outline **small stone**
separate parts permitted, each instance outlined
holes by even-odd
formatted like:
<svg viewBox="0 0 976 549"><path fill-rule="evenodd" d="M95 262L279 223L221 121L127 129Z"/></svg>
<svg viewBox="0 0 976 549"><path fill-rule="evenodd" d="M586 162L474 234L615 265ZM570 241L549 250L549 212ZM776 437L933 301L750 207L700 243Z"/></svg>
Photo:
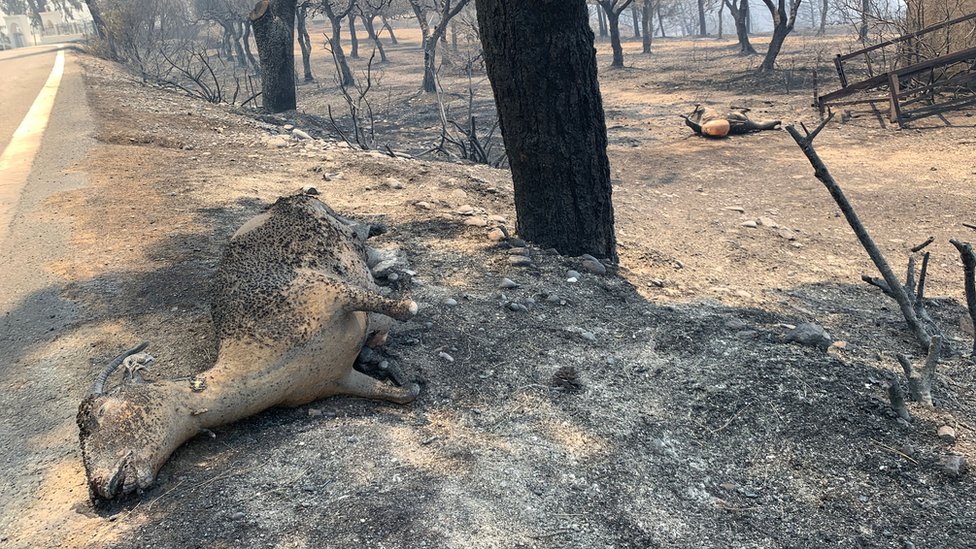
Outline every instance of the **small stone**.
<svg viewBox="0 0 976 549"><path fill-rule="evenodd" d="M395 259L390 259L379 262L372 270L373 275L376 276L383 277L386 273L392 269L395 264Z"/></svg>
<svg viewBox="0 0 976 549"><path fill-rule="evenodd" d="M654 278L649 281L649 284L657 287L662 288L665 286L665 281L661 279L655 278Z"/></svg>
<svg viewBox="0 0 976 549"><path fill-rule="evenodd" d="M956 432L950 425L944 425L939 428L937 433L940 439L948 444L954 444L956 439Z"/></svg>
<svg viewBox="0 0 976 549"><path fill-rule="evenodd" d="M499 228L495 228L489 231L487 235L488 239L494 242L498 242L505 239L505 233Z"/></svg>
<svg viewBox="0 0 976 549"><path fill-rule="evenodd" d="M574 270L568 270L566 274L566 278L574 278L578 280L581 278L581 274L578 272Z"/></svg>
<svg viewBox="0 0 976 549"><path fill-rule="evenodd" d="M566 280L569 283L575 283L579 281L579 279L575 277L571 277Z"/></svg>
<svg viewBox="0 0 976 549"><path fill-rule="evenodd" d="M725 324L726 328L739 331L745 329L749 325L745 322L740 319L734 318L729 320Z"/></svg>
<svg viewBox="0 0 976 549"><path fill-rule="evenodd" d="M296 128L291 131L292 135L301 140L310 140L312 139L310 135L304 131Z"/></svg>
<svg viewBox="0 0 976 549"><path fill-rule="evenodd" d="M511 248L507 251L508 255L518 255L529 256L531 252L528 248L520 247L518 248Z"/></svg>
<svg viewBox="0 0 976 549"><path fill-rule="evenodd" d="M755 220L747 220L740 225L747 228L757 228L758 226Z"/></svg>
<svg viewBox="0 0 976 549"><path fill-rule="evenodd" d="M397 190L405 188L404 184L395 178L390 177L385 180L385 185L392 189L397 189Z"/></svg>
<svg viewBox="0 0 976 549"><path fill-rule="evenodd" d="M588 259L582 262L582 267L589 272L600 275L605 275L607 271L606 267L601 263L593 259Z"/></svg>
<svg viewBox="0 0 976 549"><path fill-rule="evenodd" d="M290 124L285 124L282 128L286 131L290 131L294 129L295 127L294 125Z"/></svg>
<svg viewBox="0 0 976 549"><path fill-rule="evenodd" d="M847 341L839 340L834 342L830 345L830 349L841 350L846 349L848 345Z"/></svg>
<svg viewBox="0 0 976 549"><path fill-rule="evenodd" d="M507 224L507 220L504 216L496 215L488 215L488 220L504 224Z"/></svg>
<svg viewBox="0 0 976 549"><path fill-rule="evenodd" d="M463 204L467 199L467 194L464 190L460 189L456 189L451 192L451 197L455 204Z"/></svg>
<svg viewBox="0 0 976 549"><path fill-rule="evenodd" d="M596 341L596 337L594 333L587 331L583 330L578 334L584 339L591 342L595 342Z"/></svg>
<svg viewBox="0 0 976 549"><path fill-rule="evenodd" d="M731 206L723 208L726 210L735 212L740 213L744 213L745 211L744 207L738 206Z"/></svg>
<svg viewBox="0 0 976 549"><path fill-rule="evenodd" d="M785 342L796 342L802 345L815 347L825 352L833 342L832 338L829 335L821 326L813 323L801 323L785 335Z"/></svg>
<svg viewBox="0 0 976 549"><path fill-rule="evenodd" d="M442 351L438 353L439 357L450 363L454 363L454 358L449 354L445 352Z"/></svg>
<svg viewBox="0 0 976 549"><path fill-rule="evenodd" d="M278 135L280 136L273 136L266 139L266 141L268 148L284 148L288 146L288 141L286 137Z"/></svg>
<svg viewBox="0 0 976 549"><path fill-rule="evenodd" d="M736 333L736 336L740 339L745 340L749 340L756 339L758 335L758 332L754 330L743 330Z"/></svg>
<svg viewBox="0 0 976 549"><path fill-rule="evenodd" d="M749 292L745 290L744 290L735 290L734 294L739 297L746 299L750 299L754 296Z"/></svg>
<svg viewBox="0 0 976 549"><path fill-rule="evenodd" d="M498 289L514 289L519 287L519 284L518 284L509 278L503 278L498 285Z"/></svg>
<svg viewBox="0 0 976 549"><path fill-rule="evenodd" d="M524 240L520 238L514 238L509 241L509 242L511 246L516 247L526 247L528 243Z"/></svg>
<svg viewBox="0 0 976 549"><path fill-rule="evenodd" d="M947 455L942 457L940 463L942 471L951 477L956 478L963 476L968 471L968 463L966 457L959 455Z"/></svg>
<svg viewBox="0 0 976 549"><path fill-rule="evenodd" d="M789 229L783 228L778 231L778 235L783 238L789 241L794 241L798 238L795 232Z"/></svg>
<svg viewBox="0 0 976 549"><path fill-rule="evenodd" d="M420 201L415 203L415 207L425 210L431 210L433 209L433 205L431 203L424 201Z"/></svg>
<svg viewBox="0 0 976 549"><path fill-rule="evenodd" d="M779 226L769 217L762 216L757 219L757 224L766 227L775 228Z"/></svg>
<svg viewBox="0 0 976 549"><path fill-rule="evenodd" d="M239 520L243 518L244 518L245 514L240 511L238 511L231 514L230 517L231 520Z"/></svg>
<svg viewBox="0 0 976 549"><path fill-rule="evenodd" d="M313 195L311 196L319 195L320 193L316 187L311 185L307 185L302 188L303 193L307 195Z"/></svg>
<svg viewBox="0 0 976 549"><path fill-rule="evenodd" d="M469 205L462 205L456 210L458 214L465 215L473 215L475 211L473 207Z"/></svg>
<svg viewBox="0 0 976 549"><path fill-rule="evenodd" d="M311 408L309 409L308 410L308 416L311 417L319 417L323 415L323 413L321 409Z"/></svg>
<svg viewBox="0 0 976 549"><path fill-rule="evenodd" d="M509 256L509 263L513 266L528 266L532 265L532 260L530 257L518 255Z"/></svg>
<svg viewBox="0 0 976 549"><path fill-rule="evenodd" d="M399 280L399 275L395 272L390 272L385 275L387 280L391 282L395 282L395 281Z"/></svg>
<svg viewBox="0 0 976 549"><path fill-rule="evenodd" d="M454 307L458 305L458 301L455 299L451 298L447 298L442 301L442 304L448 307Z"/></svg>
<svg viewBox="0 0 976 549"><path fill-rule="evenodd" d="M563 305L567 302L555 294L549 294L545 299L546 302L554 304Z"/></svg>
<svg viewBox="0 0 976 549"><path fill-rule="evenodd" d="M518 312L524 312L529 309L525 306L516 302L509 302L507 306L510 310Z"/></svg>
<svg viewBox="0 0 976 549"><path fill-rule="evenodd" d="M471 226L480 227L484 227L487 225L487 221L483 218L476 216L467 218L464 222L464 225Z"/></svg>

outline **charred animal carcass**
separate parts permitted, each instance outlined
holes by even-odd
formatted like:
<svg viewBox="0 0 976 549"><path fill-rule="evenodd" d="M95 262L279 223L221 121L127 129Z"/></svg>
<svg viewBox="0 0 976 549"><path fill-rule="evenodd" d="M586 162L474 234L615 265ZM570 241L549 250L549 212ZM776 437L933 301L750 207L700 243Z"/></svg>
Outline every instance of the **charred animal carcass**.
<svg viewBox="0 0 976 549"><path fill-rule="evenodd" d="M164 463L179 446L205 429L233 422L274 406L297 406L332 395L348 395L408 404L418 395L419 386L398 378L396 385L382 382L352 368L363 346L383 344L392 319L407 320L418 312L415 301L389 299L379 293L367 263L368 226L357 225L336 215L327 205L308 195L281 198L265 212L249 220L232 236L213 280L211 309L220 349L214 366L190 378L142 382L142 371L152 359L144 353L145 343L122 354L98 376L89 395L81 403L77 417L82 454L92 501L113 499L150 486ZM125 369L124 382L110 391L105 388L110 375L121 366Z"/></svg>
<svg viewBox="0 0 976 549"><path fill-rule="evenodd" d="M782 121L752 121L748 115L749 109L732 107L729 111L723 112L710 107L696 105L694 111L688 115L683 115L686 125L690 127L699 135L707 137L717 138L760 131L777 129Z"/></svg>

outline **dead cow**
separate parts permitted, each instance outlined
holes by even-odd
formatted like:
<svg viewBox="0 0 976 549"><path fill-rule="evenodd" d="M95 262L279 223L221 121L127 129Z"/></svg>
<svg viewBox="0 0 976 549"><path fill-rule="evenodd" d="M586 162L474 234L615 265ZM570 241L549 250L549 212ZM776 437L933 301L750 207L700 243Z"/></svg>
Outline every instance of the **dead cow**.
<svg viewBox="0 0 976 549"><path fill-rule="evenodd" d="M184 442L206 429L235 421L274 406L297 406L332 395L349 395L398 403L412 402L420 390L414 383L385 384L352 368L365 343L374 346L384 342L392 319L406 320L418 312L415 301L389 299L379 294L367 263L366 237L370 228L339 218L327 205L310 196L300 195L279 199L270 209L248 221L233 235L213 280L212 314L219 343L217 362L207 371L189 378L142 383L140 371L148 359L141 344L116 359L96 380L90 393L81 403L77 417L83 459L92 500L111 499L149 487L168 458ZM121 366L126 366L126 381L113 390L105 392L106 379Z"/></svg>
<svg viewBox="0 0 976 549"><path fill-rule="evenodd" d="M749 109L732 107L730 111L723 113L713 108L697 105L695 109L690 115L683 115L686 124L690 127L699 135L718 138L727 136L774 129L781 124L781 121L764 121L756 122L751 120L748 116Z"/></svg>

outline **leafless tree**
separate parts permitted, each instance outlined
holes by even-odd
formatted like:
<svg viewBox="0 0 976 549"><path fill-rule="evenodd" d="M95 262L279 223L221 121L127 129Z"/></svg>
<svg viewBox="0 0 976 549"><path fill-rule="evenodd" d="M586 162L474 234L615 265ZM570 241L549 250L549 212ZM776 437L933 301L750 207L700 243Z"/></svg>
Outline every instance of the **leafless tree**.
<svg viewBox="0 0 976 549"><path fill-rule="evenodd" d="M802 0L763 0L772 17L774 27L772 37L766 54L758 72L773 72L776 60L787 36L794 28L798 11Z"/></svg>
<svg viewBox="0 0 976 549"><path fill-rule="evenodd" d="M422 32L422 45L424 53L424 74L422 89L425 93L436 93L436 60L438 43L445 38L451 20L463 10L470 0L409 0ZM432 22L429 18L432 14L437 17Z"/></svg>
<svg viewBox="0 0 976 549"><path fill-rule="evenodd" d="M749 39L748 21L749 19L749 5L748 0L722 0L733 18L740 50L740 53L752 55L757 53Z"/></svg>
<svg viewBox="0 0 976 549"><path fill-rule="evenodd" d="M319 9L330 21L332 33L328 38L329 42L329 47L336 61L336 65L343 85L348 86L354 85L355 79L346 59L341 43L341 30L343 21L354 9L356 5L356 0L320 0Z"/></svg>
<svg viewBox="0 0 976 549"><path fill-rule="evenodd" d="M623 52L620 40L619 23L620 15L634 0L599 0L599 4L603 9L607 16L610 37L613 56L611 67L623 67Z"/></svg>

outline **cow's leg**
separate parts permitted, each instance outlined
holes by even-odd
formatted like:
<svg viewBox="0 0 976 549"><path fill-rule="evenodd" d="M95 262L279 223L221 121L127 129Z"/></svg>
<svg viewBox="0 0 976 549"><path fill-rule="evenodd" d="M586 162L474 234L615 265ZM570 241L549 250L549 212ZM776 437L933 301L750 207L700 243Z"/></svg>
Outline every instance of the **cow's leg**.
<svg viewBox="0 0 976 549"><path fill-rule="evenodd" d="M370 399L387 401L401 404L405 404L414 401L419 393L419 386L414 383L409 383L401 387L398 387L383 383L356 370L350 370L336 385L332 394L353 396Z"/></svg>
<svg viewBox="0 0 976 549"><path fill-rule="evenodd" d="M408 320L416 314L418 309L416 302L409 300L396 300L387 298L375 292L352 286L346 286L341 291L342 307L348 311L359 311L383 314L398 320Z"/></svg>

